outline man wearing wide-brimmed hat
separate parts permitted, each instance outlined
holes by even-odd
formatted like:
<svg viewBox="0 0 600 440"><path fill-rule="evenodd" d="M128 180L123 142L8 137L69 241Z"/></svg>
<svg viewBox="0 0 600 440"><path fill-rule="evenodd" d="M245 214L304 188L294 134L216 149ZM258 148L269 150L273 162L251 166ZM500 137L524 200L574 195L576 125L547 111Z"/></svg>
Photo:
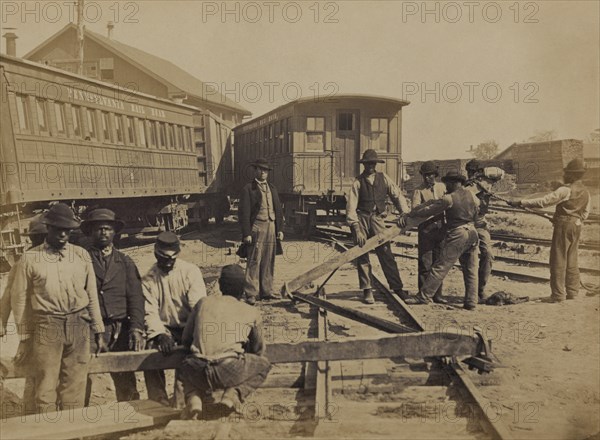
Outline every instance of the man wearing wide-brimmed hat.
<svg viewBox="0 0 600 440"><path fill-rule="evenodd" d="M96 278L101 313L105 327L104 340L111 352L142 350L145 346L144 333L144 297L142 291L140 274L133 260L115 248L113 244L115 236L124 226L124 222L118 219L112 209L98 208L91 211L81 225L81 231L92 239L92 244L87 249L91 256ZM139 400L134 372L124 373L110 373L115 385L117 401ZM88 399L91 394L91 378L88 382Z"/></svg>
<svg viewBox="0 0 600 440"><path fill-rule="evenodd" d="M421 288L433 264L441 256L441 247L444 237L444 215L443 213L420 224L418 228L418 287ZM412 201L412 208L419 206L431 200L437 200L442 198L446 192L446 188L444 184L435 180L439 175L438 167L434 161L427 161L422 163L420 171L423 181L422 185L414 191ZM441 283L440 286L433 296L433 302L444 303L445 301L442 296L443 286Z"/></svg>
<svg viewBox="0 0 600 440"><path fill-rule="evenodd" d="M442 243L440 256L434 263L416 297L417 301L423 303L429 303L430 299L435 293L452 267L459 261L462 269L465 286L464 308L468 310L474 310L478 302L477 296L478 278L477 268L478 236L475 225L480 202L474 193L465 188L466 177L457 171L450 171L441 179L446 186L447 194L437 200L432 200L413 209L409 216L414 217L426 218L444 213L446 220L444 239Z"/></svg>
<svg viewBox="0 0 600 440"><path fill-rule="evenodd" d="M365 170L354 181L347 199L347 221L352 230L355 244L362 247L367 239L387 230L383 219L387 216L386 202L387 196L391 199L397 209L403 215L410 211L406 200L399 188L385 173L376 171L377 164L386 162L378 157L377 152L372 149L367 149L359 163L363 164ZM398 295L402 297L406 295L396 262L392 253L389 241L375 249L383 271L390 288ZM371 280L371 267L368 252L356 260L360 287L363 291L363 301L368 304L374 304Z"/></svg>
<svg viewBox="0 0 600 440"><path fill-rule="evenodd" d="M547 302L561 302L567 299L575 299L579 293L580 281L580 276L578 264L578 248L583 221L589 216L591 205L590 192L585 188L582 179L586 171L582 159L574 159L569 162L564 170L564 184L554 191L542 197L533 199L514 200L510 204L517 207L534 208L543 208L548 206L557 205L553 218L554 229L550 254L550 273L551 295Z"/></svg>
<svg viewBox="0 0 600 440"><path fill-rule="evenodd" d="M26 252L17 266L12 287L15 298L13 309L16 324L22 341L19 347L15 361L27 364L31 369L35 385L36 411L83 407L85 400L87 369L90 358L90 326L100 351L104 348L103 334L104 327L100 311L94 271L89 253L85 249L68 243L70 232L80 225L71 209L62 202L52 206L42 219L48 230L45 243Z"/></svg>
<svg viewBox="0 0 600 440"><path fill-rule="evenodd" d="M249 304L254 304L257 299L277 299L281 297L273 286L277 240L283 240L283 212L276 187L267 180L269 172L272 170L266 158L259 158L251 164L255 171L254 179L243 188L240 197L238 214L243 243L247 248L247 260L245 290L246 300Z"/></svg>
<svg viewBox="0 0 600 440"><path fill-rule="evenodd" d="M181 248L180 241L176 234L170 231L160 232L157 237L154 249L156 262L142 279L142 288L145 299L145 323L148 342L147 348L156 348L166 355L170 353L176 344L181 344L183 330L192 310L200 299L206 296L206 288L202 273L198 266L178 258ZM165 373L161 370L146 371L144 375L149 399L179 408L183 408L185 404L180 370L176 369L175 374L175 386L173 398L170 403L166 389Z"/></svg>

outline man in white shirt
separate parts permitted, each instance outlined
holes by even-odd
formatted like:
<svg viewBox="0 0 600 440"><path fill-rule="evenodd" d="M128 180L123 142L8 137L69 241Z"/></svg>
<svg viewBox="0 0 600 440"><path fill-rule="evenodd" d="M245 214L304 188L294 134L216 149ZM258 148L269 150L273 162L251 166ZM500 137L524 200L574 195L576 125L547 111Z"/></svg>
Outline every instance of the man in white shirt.
<svg viewBox="0 0 600 440"><path fill-rule="evenodd" d="M197 266L177 258L180 251L180 243L178 238L172 231L159 234L155 246L155 257L157 262L142 279L142 287L145 299L145 324L148 342L148 348L157 348L165 355L169 354L176 344L181 345L183 330L192 311L198 301L206 295L206 288L201 271ZM149 399L168 404L169 402L165 386L165 376L162 370L144 372ZM173 406L180 408L184 406L183 388L179 370L175 372L176 379Z"/></svg>

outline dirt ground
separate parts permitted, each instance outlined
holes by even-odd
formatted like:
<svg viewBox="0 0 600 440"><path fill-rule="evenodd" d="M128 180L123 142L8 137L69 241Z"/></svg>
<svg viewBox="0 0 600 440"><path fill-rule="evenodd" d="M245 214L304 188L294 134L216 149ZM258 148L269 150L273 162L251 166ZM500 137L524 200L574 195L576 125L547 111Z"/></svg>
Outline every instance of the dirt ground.
<svg viewBox="0 0 600 440"><path fill-rule="evenodd" d="M491 406L490 410L508 426L516 439L579 439L598 438L600 430L600 296L588 295L582 290L578 299L560 304L548 304L533 301L549 295L549 286L542 284L526 284L493 277L489 284L488 293L504 290L520 296L529 296L532 301L513 306L479 306L475 311L451 310L439 305L413 306L415 312L425 323L427 331L452 331L472 333L475 326L481 328L485 338L492 341L493 351L503 366L490 375L469 374ZM213 292L220 267L237 262L238 258L229 250L230 242L238 240L239 233L235 224L228 223L219 227L212 225L205 232L191 234L185 239L181 258L199 265L203 270L209 290ZM284 243L284 255L277 257L277 284L302 273L334 255L335 250L289 236ZM515 219L514 232L550 238L550 229L530 215ZM445 282L445 294L453 302L460 303L463 291L461 271L454 269ZM399 259L398 264L407 289L416 293L416 260ZM95 403L101 404L111 400L114 392L109 377L95 380L93 398ZM128 250L143 274L153 262L151 246ZM16 339L14 335L3 338L0 344L0 357L10 356L16 349ZM6 381L3 400L22 393L22 382ZM598 268L598 252L585 251L581 265ZM345 292L344 300L367 312L369 307L360 303L357 289L355 293ZM438 430L423 426L425 438L444 438ZM358 281L350 266L342 272L350 284ZM160 430L146 434L137 434L136 438L161 438ZM144 398L143 377L138 373L138 382ZM333 318L333 323L343 332L345 327ZM374 267L378 271L377 259L371 256ZM328 290L329 296L334 297L336 292ZM264 437L269 437L269 430L265 428ZM544 276L545 269L535 269L540 273ZM538 258L546 258L543 252Z"/></svg>

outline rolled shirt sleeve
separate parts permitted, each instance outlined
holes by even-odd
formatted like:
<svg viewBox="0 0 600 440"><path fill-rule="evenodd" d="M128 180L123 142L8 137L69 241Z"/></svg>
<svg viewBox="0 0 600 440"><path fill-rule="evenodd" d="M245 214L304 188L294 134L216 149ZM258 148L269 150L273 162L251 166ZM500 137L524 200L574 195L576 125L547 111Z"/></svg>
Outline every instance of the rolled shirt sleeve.
<svg viewBox="0 0 600 440"><path fill-rule="evenodd" d="M351 187L348 197L346 209L347 217L347 223L351 226L354 224L358 223L358 213L357 215L358 200L360 188L360 181L357 179L355 179Z"/></svg>
<svg viewBox="0 0 600 440"><path fill-rule="evenodd" d="M520 202L522 206L528 208L543 208L555 205L570 198L571 191L569 187L565 186L562 186L550 193L549 193L544 196L539 198L529 199L524 199Z"/></svg>
<svg viewBox="0 0 600 440"><path fill-rule="evenodd" d="M400 213L405 214L409 213L410 209L406 199L402 193L398 185L395 184L392 180L387 174L383 173L384 179L387 189L388 196L390 197L396 208Z"/></svg>
<svg viewBox="0 0 600 440"><path fill-rule="evenodd" d="M414 208L410 213L410 217L426 218L437 215L442 213L446 210L452 207L453 203L451 195L444 195L442 198L434 200L430 200Z"/></svg>

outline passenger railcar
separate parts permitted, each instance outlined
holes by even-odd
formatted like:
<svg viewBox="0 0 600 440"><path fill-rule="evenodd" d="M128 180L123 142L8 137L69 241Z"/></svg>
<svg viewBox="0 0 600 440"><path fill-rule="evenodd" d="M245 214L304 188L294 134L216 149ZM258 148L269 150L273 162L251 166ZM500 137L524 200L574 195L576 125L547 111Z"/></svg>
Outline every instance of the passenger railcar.
<svg viewBox="0 0 600 440"><path fill-rule="evenodd" d="M232 194L238 194L244 184L252 178L252 169L248 166L257 157L268 157L274 167L270 179L279 190L284 206L286 222L299 231L309 231L317 221L317 213L325 212L325 220L339 220L346 203L346 196L354 179L361 171L358 161L366 149L375 149L385 162L378 167L396 181L400 182L402 171L401 145L402 125L401 111L409 102L392 98L357 95L344 95L328 98L307 98L288 103L258 118L238 126L234 130L234 153L235 184L232 188Z"/></svg>
<svg viewBox="0 0 600 440"><path fill-rule="evenodd" d="M127 224L128 232L145 232L149 230L179 230L192 221L205 224L210 216L223 217L228 207L216 178L222 156L231 157L230 131L219 118L208 112L186 105L121 88L43 65L2 54L0 58L1 113L0 156L1 165L0 194L1 249L6 259L23 247L20 235L28 224L22 220L55 201L68 202L80 213L93 206L111 207Z"/></svg>

